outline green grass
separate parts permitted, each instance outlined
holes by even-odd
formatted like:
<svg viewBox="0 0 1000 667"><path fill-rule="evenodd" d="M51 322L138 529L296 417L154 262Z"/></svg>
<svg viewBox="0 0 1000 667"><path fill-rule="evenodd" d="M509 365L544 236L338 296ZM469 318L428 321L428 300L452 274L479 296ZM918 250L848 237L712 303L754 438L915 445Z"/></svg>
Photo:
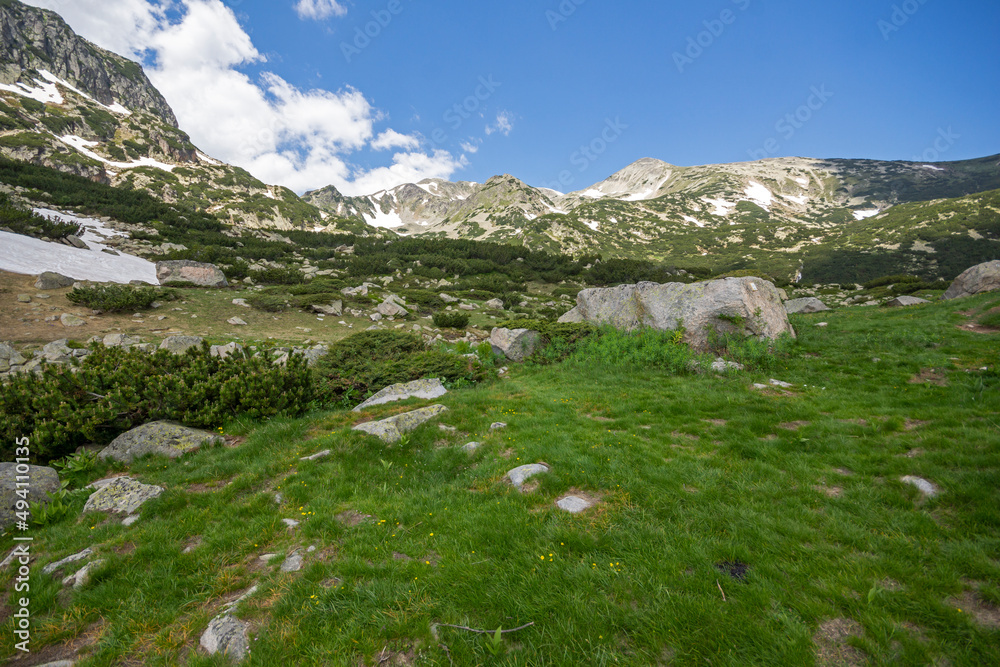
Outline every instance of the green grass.
<svg viewBox="0 0 1000 667"><path fill-rule="evenodd" d="M349 430L352 423L426 405L422 400L377 407L360 416L345 410L316 413L301 419L219 425L246 439L238 448L211 448L174 461L147 459L132 463L131 474L168 490L143 508L140 521L127 529L116 519L93 513L36 530L32 573L34 648L91 637L80 664L222 665L193 651L202 631L224 602L255 584L260 588L236 612L252 626L250 665L372 665L394 651L421 665L809 665L815 663L817 627L833 618L853 619L865 632L849 642L872 664L1000 664L1000 631L977 624L971 609L956 601L972 590L984 604L1000 602L1000 387L997 335L961 331L968 318L956 311L983 310L993 301L985 295L913 309L848 309L821 314L828 327L816 328L816 316L793 317L800 339L763 370L723 375L674 373L673 351L656 364L651 337L615 342L620 354L598 354L584 346L562 363L514 367L505 381L452 392L438 401L450 409L435 421L456 427L451 433L429 423L392 448ZM106 561L85 588L67 595L40 566L95 544ZM532 492L520 494L503 481L508 469L537 461L552 468ZM434 624L513 628L531 622L533 627L504 636L497 656L491 655L491 638ZM600 498L596 506L578 517L559 511L553 502L572 490ZM300 573L282 575L277 566L292 549L313 546ZM929 479L943 491L929 500L898 480L908 474ZM750 566L742 583L719 572L716 564L737 561ZM772 378L795 384L791 391L751 388ZM353 526L337 518L346 511L372 517ZM299 459L325 448L334 455L313 463ZM13 655L11 633L4 632L0 655ZM473 439L484 444L472 457L459 448ZM290 533L280 519L296 518L303 523ZM280 556L265 566L257 558L267 552ZM915 384L932 369L937 383Z"/></svg>

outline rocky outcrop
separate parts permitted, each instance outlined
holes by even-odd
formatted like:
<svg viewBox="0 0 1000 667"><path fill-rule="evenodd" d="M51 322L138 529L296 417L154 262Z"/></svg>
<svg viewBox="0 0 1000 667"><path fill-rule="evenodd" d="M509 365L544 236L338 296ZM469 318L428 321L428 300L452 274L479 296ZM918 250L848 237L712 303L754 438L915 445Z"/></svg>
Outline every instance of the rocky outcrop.
<svg viewBox="0 0 1000 667"><path fill-rule="evenodd" d="M206 444L218 444L224 441L222 437L210 432L191 428L170 422L160 421L143 425L128 431L118 436L98 454L102 458L109 458L126 463L131 463L133 459L149 454L161 455L171 458L177 458L189 452L197 450Z"/></svg>
<svg viewBox="0 0 1000 667"><path fill-rule="evenodd" d="M527 329L520 329L494 328L491 333L490 342L495 354L503 356L512 361L519 363L531 356L542 345L542 338L538 332Z"/></svg>
<svg viewBox="0 0 1000 667"><path fill-rule="evenodd" d="M143 484L129 477L117 477L102 485L87 499L83 512L96 511L106 511L116 513L133 514L147 501L157 497L165 491L162 487Z"/></svg>
<svg viewBox="0 0 1000 667"><path fill-rule="evenodd" d="M156 264L156 272L157 278L161 285L178 282L195 284L202 287L217 288L228 287L228 283L223 272L213 264L195 262L187 260L162 261Z"/></svg>
<svg viewBox="0 0 1000 667"><path fill-rule="evenodd" d="M48 493L56 491L61 487L57 472L53 468L21 464L20 469L17 463L0 463L0 529L5 529L14 524L17 519L16 512L26 510L18 508L18 500L43 503L49 502ZM17 493L18 489L27 490L27 497L22 500Z"/></svg>
<svg viewBox="0 0 1000 667"><path fill-rule="evenodd" d="M160 344L159 349L163 350L167 350L176 355L180 355L185 353L189 349L201 346L204 341L201 337L193 336L185 336L180 335L166 337Z"/></svg>
<svg viewBox="0 0 1000 667"><path fill-rule="evenodd" d="M377 437L387 444L398 442L405 433L412 431L424 423L447 410L446 406L438 405L428 407L401 414L379 421L363 423L356 426L352 430L360 431Z"/></svg>
<svg viewBox="0 0 1000 667"><path fill-rule="evenodd" d="M994 260L970 268L958 276L942 297L947 300L970 296L981 293L1000 290L1000 260Z"/></svg>
<svg viewBox="0 0 1000 667"><path fill-rule="evenodd" d="M212 619L209 623L199 642L202 648L211 655L221 654L235 663L241 662L246 656L249 650L249 644L246 625L233 615L225 614Z"/></svg>
<svg viewBox="0 0 1000 667"><path fill-rule="evenodd" d="M34 285L36 289L43 290L54 290L73 286L75 279L53 272L44 272L38 276Z"/></svg>
<svg viewBox="0 0 1000 667"><path fill-rule="evenodd" d="M4 62L0 67L0 80L11 83L19 79L23 71L44 69L62 79L70 82L105 105L119 104L133 111L140 110L148 111L173 127L177 127L177 120L167 101L151 84L140 65L103 49L76 35L60 16L54 12L29 6L19 2L1 2L0 7L0 48Z"/></svg>
<svg viewBox="0 0 1000 667"><path fill-rule="evenodd" d="M807 297L788 301L784 304L788 314L805 314L821 312L831 310L820 299L813 297Z"/></svg>
<svg viewBox="0 0 1000 667"><path fill-rule="evenodd" d="M446 395L447 391L439 378L417 380L412 382L391 385L381 390L353 409L354 412L359 412L368 408L387 403L414 398L418 398L430 400Z"/></svg>
<svg viewBox="0 0 1000 667"><path fill-rule="evenodd" d="M681 283L624 285L612 288L584 290L577 295L577 306L561 318L559 322L587 322L610 325L628 332L645 326L661 330L684 330L684 340L696 349L707 349L711 332L775 339L784 334L796 335L787 318L787 313L773 284L760 278L745 277L686 284Z"/></svg>
<svg viewBox="0 0 1000 667"><path fill-rule="evenodd" d="M929 303L930 301L916 297L905 295L896 298L886 303L886 307L906 307Z"/></svg>

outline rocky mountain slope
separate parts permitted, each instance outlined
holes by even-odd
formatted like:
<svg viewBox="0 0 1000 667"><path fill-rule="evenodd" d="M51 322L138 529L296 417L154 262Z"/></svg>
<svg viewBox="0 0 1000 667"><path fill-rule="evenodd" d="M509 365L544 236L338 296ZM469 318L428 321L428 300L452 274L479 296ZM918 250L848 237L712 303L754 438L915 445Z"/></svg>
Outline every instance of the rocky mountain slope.
<svg viewBox="0 0 1000 667"><path fill-rule="evenodd" d="M75 34L57 14L11 0L0 3L0 155L81 175L111 185L143 189L169 203L179 203L215 214L222 220L242 227L288 229L352 229L363 233L365 226L336 220L300 199L288 188L266 185L241 169L210 158L192 144L188 135L178 128L176 118L163 96L153 87L138 64L100 48Z"/></svg>

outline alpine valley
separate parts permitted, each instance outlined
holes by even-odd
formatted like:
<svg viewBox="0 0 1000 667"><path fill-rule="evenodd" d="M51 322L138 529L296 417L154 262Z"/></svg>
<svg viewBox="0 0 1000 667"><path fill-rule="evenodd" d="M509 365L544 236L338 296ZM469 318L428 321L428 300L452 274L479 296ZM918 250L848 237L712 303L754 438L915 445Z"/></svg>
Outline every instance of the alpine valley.
<svg viewBox="0 0 1000 667"><path fill-rule="evenodd" d="M927 279L952 278L970 265L996 257L1000 233L1000 155L957 162L924 163L854 159L775 158L745 163L683 167L650 158L641 159L586 189L568 193L531 186L508 174L496 176L483 183L427 180L364 196L345 196L332 185L300 196L285 187L264 184L245 170L214 159L198 149L179 126L166 100L151 84L140 66L78 37L57 14L8 0L0 3L0 154L7 158L67 172L118 188L144 191L170 205L207 214L236 230L302 230L385 237L402 236L490 241L582 257L639 259L721 272L752 270L777 278L818 282L858 282L893 273L916 273Z"/></svg>

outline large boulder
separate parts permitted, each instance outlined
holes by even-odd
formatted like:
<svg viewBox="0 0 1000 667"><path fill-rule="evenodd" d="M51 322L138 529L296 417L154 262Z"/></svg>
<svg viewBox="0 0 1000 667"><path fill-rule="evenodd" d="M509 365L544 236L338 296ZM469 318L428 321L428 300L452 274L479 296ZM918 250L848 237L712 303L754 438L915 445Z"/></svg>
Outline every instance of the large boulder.
<svg viewBox="0 0 1000 667"><path fill-rule="evenodd" d="M34 285L37 290L52 290L74 286L74 279L54 272L44 272L38 276Z"/></svg>
<svg viewBox="0 0 1000 667"><path fill-rule="evenodd" d="M328 305L315 304L311 305L311 309L316 313L321 315L339 317L343 315L343 303L340 299L332 302Z"/></svg>
<svg viewBox="0 0 1000 667"><path fill-rule="evenodd" d="M440 405L434 405L429 407L397 415L380 421L368 422L355 426L353 430L360 431L376 437L389 444L399 441L403 434L414 430L419 426L445 411L447 407Z"/></svg>
<svg viewBox="0 0 1000 667"><path fill-rule="evenodd" d="M928 300L907 295L903 295L892 300L886 303L886 307L905 307L931 303Z"/></svg>
<svg viewBox="0 0 1000 667"><path fill-rule="evenodd" d="M830 310L820 299L813 297L808 297L786 301L785 308L788 314L805 314L821 312Z"/></svg>
<svg viewBox="0 0 1000 667"><path fill-rule="evenodd" d="M417 380L412 382L391 385L381 390L352 410L355 412L359 412L367 408L391 402L416 398L431 400L445 395L447 391L439 378Z"/></svg>
<svg viewBox="0 0 1000 667"><path fill-rule="evenodd" d="M27 362L26 358L19 353L16 349L9 344L0 342L0 372L7 372L12 367L19 366Z"/></svg>
<svg viewBox="0 0 1000 667"><path fill-rule="evenodd" d="M942 297L947 300L970 296L981 293L1000 290L1000 260L994 260L970 268L958 276Z"/></svg>
<svg viewBox="0 0 1000 667"><path fill-rule="evenodd" d="M393 299L387 299L377 307L376 311L384 317L404 317L409 314L407 310Z"/></svg>
<svg viewBox="0 0 1000 667"><path fill-rule="evenodd" d="M156 264L156 273L158 281L163 285L175 282L191 283L202 287L217 288L228 287L228 283L223 272L213 264L195 262L187 260L162 261Z"/></svg>
<svg viewBox="0 0 1000 667"><path fill-rule="evenodd" d="M494 328L491 333L490 342L495 354L501 355L512 361L519 363L532 355L542 343L541 335L536 331L525 329Z"/></svg>
<svg viewBox="0 0 1000 667"><path fill-rule="evenodd" d="M105 511L117 513L133 514L147 501L157 497L165 491L162 487L143 484L129 477L117 477L95 491L87 500L83 511Z"/></svg>
<svg viewBox="0 0 1000 667"><path fill-rule="evenodd" d="M213 444L223 443L224 439L216 434L165 421L159 421L146 424L130 430L118 436L98 454L102 458L109 458L129 464L133 459L149 454L157 454L176 459L186 453L197 450L206 443Z"/></svg>
<svg viewBox="0 0 1000 667"><path fill-rule="evenodd" d="M678 283L658 284L649 282L604 289L587 289L578 294L576 307L558 320L562 322L587 322L610 325L628 332L644 326L666 331L684 328L684 340L696 349L708 349L710 331L775 339L784 334L795 335L777 290L772 283L759 278L742 277L687 284Z"/></svg>
<svg viewBox="0 0 1000 667"><path fill-rule="evenodd" d="M53 468L6 462L0 464L0 529L5 530L17 522L18 501L46 503L49 499L48 494L61 488L58 475ZM21 498L17 493L19 489L26 492L26 498ZM26 511L26 507L19 511Z"/></svg>
<svg viewBox="0 0 1000 667"><path fill-rule="evenodd" d="M176 355L180 355L185 353L189 349L202 346L203 338L195 336L184 336L170 336L165 338L160 344L159 349L163 350L167 350Z"/></svg>

